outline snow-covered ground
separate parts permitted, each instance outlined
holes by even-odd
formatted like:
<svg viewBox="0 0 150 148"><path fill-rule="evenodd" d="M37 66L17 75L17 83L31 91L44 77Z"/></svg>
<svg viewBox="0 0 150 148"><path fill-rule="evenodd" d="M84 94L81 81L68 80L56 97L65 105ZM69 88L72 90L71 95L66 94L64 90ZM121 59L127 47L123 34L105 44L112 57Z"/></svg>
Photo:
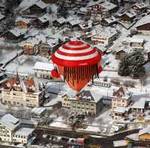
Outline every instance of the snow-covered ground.
<svg viewBox="0 0 150 148"><path fill-rule="evenodd" d="M12 62L8 65L6 67L6 73L14 74L18 71L19 74L24 75L33 75L34 73L33 68L34 64L38 61L41 62L48 62L47 58L42 57L38 56L31 56L23 55L17 58Z"/></svg>

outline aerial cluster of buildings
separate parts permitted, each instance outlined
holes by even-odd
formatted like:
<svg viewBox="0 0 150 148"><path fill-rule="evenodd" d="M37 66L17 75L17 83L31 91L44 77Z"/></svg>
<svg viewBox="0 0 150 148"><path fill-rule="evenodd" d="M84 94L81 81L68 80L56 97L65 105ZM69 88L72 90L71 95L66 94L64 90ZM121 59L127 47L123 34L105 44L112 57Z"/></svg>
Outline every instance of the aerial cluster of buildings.
<svg viewBox="0 0 150 148"><path fill-rule="evenodd" d="M118 75L118 66L125 56L131 53L139 51L144 55L145 62L150 60L150 11L148 3L132 1L124 1L124 5L120 2L116 3L109 0L99 0L95 1L81 0L22 0L18 6L13 10L15 14L14 24L4 32L0 30L0 48L4 49L0 54L0 97L1 105L6 108L24 108L30 111L31 115L30 120L38 122L37 127L47 126L50 127L51 123L56 126L58 124L58 128L64 128L67 120L70 114L74 116L84 117L83 121L87 128L90 123L95 128L99 128L102 124L106 125L106 131L110 129L107 125L120 124L125 125L126 129L130 129L131 123L135 127L139 122L141 125L139 133L126 136L127 140L133 142L150 141L150 131L149 127L150 119L149 68L149 61L144 65L146 73L144 79L133 79L129 77L122 77ZM30 128L24 124L20 118L16 118L14 113L5 115L0 118L0 141L4 142L25 144L29 143L31 139L35 137L34 128ZM0 11L0 25L5 21L9 20L8 16L4 13L6 11ZM6 60L3 64L6 56L5 51L11 52L11 45L13 45L15 56L7 56ZM78 63L75 66L74 63L85 61L89 64L88 67L85 63L80 67ZM78 89L76 93L68 87ZM84 86L77 88L77 82ZM95 64L94 59L102 59ZM66 121L62 124L63 121L57 121L57 119L63 119ZM71 64L76 67L76 69L70 68ZM6 8L0 4L0 8ZM10 49L5 49L7 45ZM69 61L70 65L65 63ZM102 130L97 132L98 135ZM93 61L93 67L91 66Z"/></svg>

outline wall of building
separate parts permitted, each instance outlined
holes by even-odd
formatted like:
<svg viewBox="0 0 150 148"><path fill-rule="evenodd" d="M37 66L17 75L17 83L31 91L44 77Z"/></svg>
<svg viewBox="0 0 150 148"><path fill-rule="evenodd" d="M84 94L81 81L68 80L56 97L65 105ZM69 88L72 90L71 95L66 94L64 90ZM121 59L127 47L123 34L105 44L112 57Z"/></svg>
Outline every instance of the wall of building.
<svg viewBox="0 0 150 148"><path fill-rule="evenodd" d="M11 142L12 140L12 134L10 130L6 129L7 128L0 123L0 141L4 141Z"/></svg>
<svg viewBox="0 0 150 148"><path fill-rule="evenodd" d="M36 77L41 78L50 79L51 78L50 73L51 72L47 70L43 70L35 69L34 72Z"/></svg>
<svg viewBox="0 0 150 148"><path fill-rule="evenodd" d="M28 141L28 137L27 136L19 135L15 135L14 134L13 139L12 141L18 143L26 144Z"/></svg>
<svg viewBox="0 0 150 148"><path fill-rule="evenodd" d="M113 98L112 101L112 109L116 108L117 107L124 107L128 106L129 102L130 99L118 98Z"/></svg>
<svg viewBox="0 0 150 148"><path fill-rule="evenodd" d="M9 105L20 106L25 106L34 107L38 107L39 105L39 94L30 93L26 93L22 91L17 91L11 90L11 91L3 89L1 94L2 96L2 103Z"/></svg>

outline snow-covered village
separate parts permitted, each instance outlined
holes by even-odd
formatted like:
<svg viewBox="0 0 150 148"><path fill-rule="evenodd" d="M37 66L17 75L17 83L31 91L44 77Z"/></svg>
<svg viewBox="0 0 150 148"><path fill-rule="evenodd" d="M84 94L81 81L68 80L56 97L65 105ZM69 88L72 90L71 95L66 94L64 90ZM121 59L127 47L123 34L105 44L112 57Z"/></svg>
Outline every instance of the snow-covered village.
<svg viewBox="0 0 150 148"><path fill-rule="evenodd" d="M150 0L0 0L0 148L150 148Z"/></svg>

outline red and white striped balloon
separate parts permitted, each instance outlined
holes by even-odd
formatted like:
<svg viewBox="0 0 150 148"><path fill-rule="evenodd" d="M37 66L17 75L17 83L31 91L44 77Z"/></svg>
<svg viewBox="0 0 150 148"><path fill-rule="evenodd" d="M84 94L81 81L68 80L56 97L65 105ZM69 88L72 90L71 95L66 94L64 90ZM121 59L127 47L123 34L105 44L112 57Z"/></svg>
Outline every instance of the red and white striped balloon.
<svg viewBox="0 0 150 148"><path fill-rule="evenodd" d="M96 48L93 48L88 44L82 41L76 40L78 41L70 41L61 46L52 56L52 60L57 66L58 70L63 77L69 85L72 88L77 91L80 91L96 74L98 77L98 73L102 70L100 63L101 58L101 54L98 52Z"/></svg>

